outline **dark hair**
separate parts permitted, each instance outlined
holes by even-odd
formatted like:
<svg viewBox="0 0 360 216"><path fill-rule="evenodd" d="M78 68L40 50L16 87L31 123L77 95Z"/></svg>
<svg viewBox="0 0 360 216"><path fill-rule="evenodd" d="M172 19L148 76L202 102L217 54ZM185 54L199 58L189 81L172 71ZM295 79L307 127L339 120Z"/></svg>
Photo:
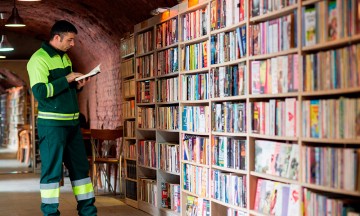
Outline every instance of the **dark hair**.
<svg viewBox="0 0 360 216"><path fill-rule="evenodd" d="M50 33L50 39L53 39L55 35L60 35L61 37L63 33L67 33L69 32L77 34L78 33L76 27L71 23L65 20L60 20L56 22L55 23L52 27Z"/></svg>

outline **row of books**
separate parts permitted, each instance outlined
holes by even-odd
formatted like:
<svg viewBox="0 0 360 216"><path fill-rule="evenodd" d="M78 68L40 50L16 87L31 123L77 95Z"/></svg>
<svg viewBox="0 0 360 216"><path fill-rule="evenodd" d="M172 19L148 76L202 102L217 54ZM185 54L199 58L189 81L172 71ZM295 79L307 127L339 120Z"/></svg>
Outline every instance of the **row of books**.
<svg viewBox="0 0 360 216"><path fill-rule="evenodd" d="M222 32L211 36L210 43L211 52L210 59L211 64L217 64L236 60L246 56L246 26L241 26L232 31L228 32Z"/></svg>
<svg viewBox="0 0 360 216"><path fill-rule="evenodd" d="M138 128L149 129L153 128L154 130L156 127L156 120L155 115L156 117L156 112L154 107L138 107L137 109L138 113L137 122L137 126Z"/></svg>
<svg viewBox="0 0 360 216"><path fill-rule="evenodd" d="M303 177L305 182L324 186L329 187L342 189L350 191L360 191L360 171L359 173L360 150L352 148L341 148L319 147L315 147L305 146L302 150L303 165L304 173Z"/></svg>
<svg viewBox="0 0 360 216"><path fill-rule="evenodd" d="M135 100L130 100L128 101L124 101L123 106L123 117L126 118L131 117L135 117Z"/></svg>
<svg viewBox="0 0 360 216"><path fill-rule="evenodd" d="M180 197L180 185L178 184L173 184L166 182L161 182L161 200L162 198L161 207L164 208L165 208L173 210L175 212L179 213L181 212Z"/></svg>
<svg viewBox="0 0 360 216"><path fill-rule="evenodd" d="M302 108L303 112L302 116L303 128L303 136L306 137L320 138L341 139L347 138L348 139L355 139L360 137L360 98L349 98L341 97L338 99L324 99L306 100L302 102Z"/></svg>
<svg viewBox="0 0 360 216"><path fill-rule="evenodd" d="M155 101L155 81L153 80L147 80L143 81L137 82L137 98L136 96L137 103L154 103Z"/></svg>
<svg viewBox="0 0 360 216"><path fill-rule="evenodd" d="M157 178L139 177L139 184L140 196L140 200L141 200L150 204L156 207L158 206L157 184L156 179Z"/></svg>
<svg viewBox="0 0 360 216"><path fill-rule="evenodd" d="M343 198L335 195L325 194L321 194L303 187L304 212L304 215L307 216L329 215L348 216L360 216L360 210L359 205L360 200L358 198L350 199Z"/></svg>
<svg viewBox="0 0 360 216"><path fill-rule="evenodd" d="M201 74L187 75L183 75L182 78L182 100L205 100L209 98L209 89L208 85L209 75L208 73L199 73Z"/></svg>
<svg viewBox="0 0 360 216"><path fill-rule="evenodd" d="M278 52L287 50L291 48L297 47L297 42L296 37L297 33L296 10L294 13L272 20L252 25L249 26L249 55L253 56Z"/></svg>
<svg viewBox="0 0 360 216"><path fill-rule="evenodd" d="M200 69L208 67L207 57L208 43L207 41L198 43L195 44L187 45L181 50L182 62L182 70L186 71Z"/></svg>
<svg viewBox="0 0 360 216"><path fill-rule="evenodd" d="M290 144L286 143L263 140L255 140L255 172L263 173L295 180L298 180L299 172L299 146L296 144Z"/></svg>
<svg viewBox="0 0 360 216"><path fill-rule="evenodd" d="M247 141L229 137L223 136L213 136L212 141L212 165L239 170L246 170L247 165L246 158L247 153L246 151Z"/></svg>
<svg viewBox="0 0 360 216"><path fill-rule="evenodd" d="M227 66L223 67L211 68L210 79L210 98L214 98L245 95L246 83L245 84L246 76L246 63L238 63L240 64Z"/></svg>
<svg viewBox="0 0 360 216"><path fill-rule="evenodd" d="M187 195L186 198L186 210L185 215L188 216L210 216L210 202L209 200L198 197Z"/></svg>
<svg viewBox="0 0 360 216"><path fill-rule="evenodd" d="M129 58L131 59L123 60L120 65L120 69L122 76L122 77L126 77L132 75L134 75L134 60L133 58Z"/></svg>
<svg viewBox="0 0 360 216"><path fill-rule="evenodd" d="M221 29L222 28L231 26L240 22L246 19L247 3L245 0L225 0L227 1L219 0L212 0L210 4L211 12L211 22L210 24L211 30Z"/></svg>
<svg viewBox="0 0 360 216"><path fill-rule="evenodd" d="M167 106L165 107L157 107L158 120L157 121L158 125L157 126L158 129L167 130L177 130L180 128L179 121L178 121L180 117L179 108L179 106Z"/></svg>
<svg viewBox="0 0 360 216"><path fill-rule="evenodd" d="M133 48L135 48L134 43L134 35L130 35L130 36L126 38L122 38L121 41L120 45L121 45L120 49L121 55L122 57L133 53L135 49Z"/></svg>
<svg viewBox="0 0 360 216"><path fill-rule="evenodd" d="M210 173L211 175L209 168L199 166L195 166L190 164L184 163L183 166L183 189L190 192L198 195L202 197L209 197L210 195Z"/></svg>
<svg viewBox="0 0 360 216"><path fill-rule="evenodd" d="M157 168L157 162L156 145L156 141L152 140L139 140L138 143L138 164L144 166L155 168Z"/></svg>
<svg viewBox="0 0 360 216"><path fill-rule="evenodd" d="M232 101L234 102L230 102L214 103L212 105L212 113L211 111L212 117L212 130L216 132L239 133L246 133L246 102L236 102Z"/></svg>
<svg viewBox="0 0 360 216"><path fill-rule="evenodd" d="M126 165L126 174L128 178L137 179L137 170L136 172L137 168L136 161L133 161L127 160Z"/></svg>
<svg viewBox="0 0 360 216"><path fill-rule="evenodd" d="M207 7L206 7L184 14L182 17L183 26L182 29L183 30L182 35L182 40L185 41L191 40L199 37L207 35L207 27L208 11Z"/></svg>
<svg viewBox="0 0 360 216"><path fill-rule="evenodd" d="M156 26L156 47L157 49L165 47L173 44L178 42L178 22L177 18L173 18Z"/></svg>
<svg viewBox="0 0 360 216"><path fill-rule="evenodd" d="M196 132L204 133L209 132L208 122L209 120L208 115L209 117L210 111L209 106L183 106L182 109L182 129L183 131Z"/></svg>
<svg viewBox="0 0 360 216"><path fill-rule="evenodd" d="M179 144L163 143L159 143L159 168L165 171L166 171L174 173L180 173L180 149Z"/></svg>
<svg viewBox="0 0 360 216"><path fill-rule="evenodd" d="M157 68L156 75L159 76L168 74L172 73L176 73L178 70L178 48L176 47L174 48L172 48L161 51L157 53Z"/></svg>
<svg viewBox="0 0 360 216"><path fill-rule="evenodd" d="M303 30L303 43L306 46L310 46L327 41L332 41L348 37L360 33L360 11L357 9L360 5L360 1L356 0L350 0L346 1L342 0L331 0L329 1L320 1L316 3L302 8L302 16Z"/></svg>
<svg viewBox="0 0 360 216"><path fill-rule="evenodd" d="M254 17L267 14L268 13L276 11L287 7L293 5L297 3L297 0L286 0L288 1L280 0L252 0L249 5L250 5L250 9L251 17Z"/></svg>
<svg viewBox="0 0 360 216"><path fill-rule="evenodd" d="M134 97L135 95L135 89L136 91L135 84L135 80L133 79L129 80L124 80L123 83L123 87L124 97Z"/></svg>
<svg viewBox="0 0 360 216"><path fill-rule="evenodd" d="M297 92L299 88L299 83L298 79L299 75L298 70L298 54L292 54L294 55L280 56L266 60L256 61L251 61L251 92L253 95L260 94L273 94L293 92Z"/></svg>
<svg viewBox="0 0 360 216"><path fill-rule="evenodd" d="M208 137L197 136L189 135L183 135L182 144L184 153L183 156L183 160L205 165L209 165L210 163L211 150L210 145L210 141Z"/></svg>
<svg viewBox="0 0 360 216"><path fill-rule="evenodd" d="M357 44L341 48L325 51L317 53L308 54L303 57L303 87L304 91L311 91L324 90L337 89L352 88L360 86L360 66L357 59L360 59L360 44Z"/></svg>
<svg viewBox="0 0 360 216"><path fill-rule="evenodd" d="M176 77L173 78L161 79L156 80L156 88L157 92L156 94L157 102L167 102L178 101L179 99L178 91L179 87L179 79Z"/></svg>
<svg viewBox="0 0 360 216"><path fill-rule="evenodd" d="M286 184L269 180L262 179L258 179L257 184L255 197L254 210L267 215L285 215L300 216L301 201L300 197L301 189L299 185L291 184Z"/></svg>
<svg viewBox="0 0 360 216"><path fill-rule="evenodd" d="M154 54L149 54L151 55L148 55L136 58L136 75L138 79L152 77L154 76Z"/></svg>
<svg viewBox="0 0 360 216"><path fill-rule="evenodd" d="M125 134L124 132L125 137L135 137L135 121L126 121L124 127L125 125L125 131L124 129Z"/></svg>
<svg viewBox="0 0 360 216"><path fill-rule="evenodd" d="M134 140L124 140L125 151L124 153L126 158L130 158L135 160L137 156L136 148L136 144Z"/></svg>
<svg viewBox="0 0 360 216"><path fill-rule="evenodd" d="M270 99L268 103L263 101L251 103L252 130L253 133L274 136L282 136L293 137L297 136L297 102L296 98L286 98L284 102L283 100Z"/></svg>
<svg viewBox="0 0 360 216"><path fill-rule="evenodd" d="M137 35L136 40L136 54L139 55L153 51L154 47L153 46L153 34L152 30L150 30L143 33Z"/></svg>
<svg viewBox="0 0 360 216"><path fill-rule="evenodd" d="M218 170L212 170L211 175L211 179L212 185L211 190L211 197L222 202L241 207L246 209L247 203L247 195L246 176L240 176L234 175L230 173L225 173Z"/></svg>
<svg viewBox="0 0 360 216"><path fill-rule="evenodd" d="M137 182L135 182L130 180L126 180L126 197L130 199L137 200Z"/></svg>

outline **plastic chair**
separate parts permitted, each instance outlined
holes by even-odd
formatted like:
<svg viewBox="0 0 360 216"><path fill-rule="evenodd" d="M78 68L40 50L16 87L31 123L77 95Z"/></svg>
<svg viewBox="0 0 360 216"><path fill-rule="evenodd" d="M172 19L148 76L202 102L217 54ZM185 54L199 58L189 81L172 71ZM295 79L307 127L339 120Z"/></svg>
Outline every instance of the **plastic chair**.
<svg viewBox="0 0 360 216"><path fill-rule="evenodd" d="M109 129L91 129L90 133L92 146L92 157L93 155L92 164L93 166L92 171L93 175L92 176L94 188L98 189L99 172L103 174L105 181L108 186L109 191L114 193L116 196L117 183L117 179L118 173L120 174L119 181L120 189L120 193L122 188L121 181L121 164L122 144L122 140L118 139L123 137L123 128L113 130ZM111 178L111 167L113 164L115 166L115 170L114 177L115 175L114 187L112 186L110 176ZM103 166L106 164L106 167Z"/></svg>

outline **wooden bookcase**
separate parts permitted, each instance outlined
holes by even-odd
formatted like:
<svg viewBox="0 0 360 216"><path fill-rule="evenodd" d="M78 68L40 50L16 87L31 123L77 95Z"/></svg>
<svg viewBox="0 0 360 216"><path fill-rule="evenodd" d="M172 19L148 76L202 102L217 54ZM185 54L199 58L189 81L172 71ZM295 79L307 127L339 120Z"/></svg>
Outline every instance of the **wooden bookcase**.
<svg viewBox="0 0 360 216"><path fill-rule="evenodd" d="M360 57L360 27L359 12L353 9L360 6L359 0L339 1L309 0L286 1L206 0L188 1L182 3L157 16L134 26L136 74L136 138L138 146L137 178L138 184L138 207L154 215L171 214L189 215L197 204L197 212L212 215L224 215L236 211L241 215L270 215L270 211L290 215L302 215L309 209L332 200L360 203L359 169L360 135L356 130L360 124L355 121L359 115L360 71L358 64ZM180 213L162 209L162 182L180 184ZM164 145L179 148L180 173L161 169ZM157 39L167 31L160 28L177 19L176 41ZM162 73L164 66L173 63L163 64L163 59L171 59L177 54L177 67L169 73ZM140 198L150 187L153 197L145 201ZM177 96L177 100L164 100L164 92ZM282 198L284 202L263 203L267 192L269 201ZM333 29L329 20L335 17L339 25ZM176 80L179 84L172 87L167 84ZM141 152L140 141L146 148ZM170 124L179 126L174 128L166 127ZM172 113L178 107L178 116ZM329 33L336 35L332 38L328 37ZM313 211L314 216L322 213ZM149 163L139 163L140 159ZM349 178L341 178L346 174Z"/></svg>
<svg viewBox="0 0 360 216"><path fill-rule="evenodd" d="M123 87L123 107L124 149L125 183L125 203L132 206L136 208L138 207L137 202L137 165L137 161L136 152L137 146L135 134L135 92L135 83L134 60L135 49L134 38L134 34L128 33L125 37L121 39L121 66L120 68L122 77Z"/></svg>

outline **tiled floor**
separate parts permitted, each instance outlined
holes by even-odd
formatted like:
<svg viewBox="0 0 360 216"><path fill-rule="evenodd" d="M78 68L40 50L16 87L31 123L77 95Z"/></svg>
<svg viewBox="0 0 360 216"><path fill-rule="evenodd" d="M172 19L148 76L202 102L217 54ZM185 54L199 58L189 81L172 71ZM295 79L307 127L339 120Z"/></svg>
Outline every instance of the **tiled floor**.
<svg viewBox="0 0 360 216"><path fill-rule="evenodd" d="M39 178L39 174L27 173L16 174L8 173L11 169L16 170L24 171L25 167L19 162L9 156L9 152L5 155L3 151L0 151L0 215L13 216L35 216L42 215L40 209ZM138 210L124 204L121 200L113 196L96 196L96 205L98 209L98 216L149 216L149 214ZM60 211L62 216L73 216L77 215L76 206L76 201L72 193L71 186L68 178L65 178L65 185L61 187L60 204ZM4 166L6 163L8 167Z"/></svg>

